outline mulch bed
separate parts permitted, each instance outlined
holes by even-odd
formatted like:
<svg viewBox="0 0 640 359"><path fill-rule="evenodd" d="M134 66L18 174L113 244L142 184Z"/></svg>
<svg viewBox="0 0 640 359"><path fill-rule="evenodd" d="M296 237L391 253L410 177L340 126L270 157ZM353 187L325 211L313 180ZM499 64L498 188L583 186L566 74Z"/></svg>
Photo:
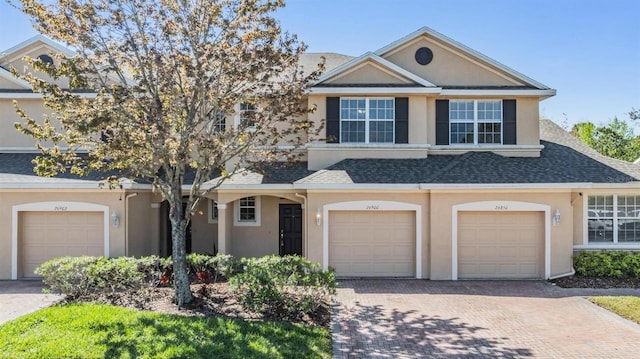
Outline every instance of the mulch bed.
<svg viewBox="0 0 640 359"><path fill-rule="evenodd" d="M604 289L613 288L640 288L640 279L636 278L626 278L628 279L611 278L587 277L576 275L572 276L566 277L551 280L551 282L562 288L600 288Z"/></svg>
<svg viewBox="0 0 640 359"><path fill-rule="evenodd" d="M229 288L227 282L208 284L195 284L190 287L194 295L194 301L184 307L180 308L173 302L173 287L154 287L133 291L126 291L102 293L92 293L69 301L76 302L89 302L107 304L128 308L152 311L161 313L188 316L215 317L250 320L273 320L284 321L312 326L329 328L330 322L330 307L328 300L320 306L319 310L311 316L306 315L297 317L283 317L273 313L258 313L245 311Z"/></svg>

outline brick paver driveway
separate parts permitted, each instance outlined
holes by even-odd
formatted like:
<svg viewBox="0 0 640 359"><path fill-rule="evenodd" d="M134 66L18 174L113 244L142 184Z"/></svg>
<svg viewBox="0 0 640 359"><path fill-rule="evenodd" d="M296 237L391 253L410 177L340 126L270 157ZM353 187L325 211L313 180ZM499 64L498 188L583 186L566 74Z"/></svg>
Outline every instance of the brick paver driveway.
<svg viewBox="0 0 640 359"><path fill-rule="evenodd" d="M455 281L391 280L341 280L332 322L334 358L396 358L435 357L494 358L498 357L517 358L531 357L548 358L640 358L640 327L590 303L580 296L629 294L640 295L640 290L592 290L562 289L542 281Z"/></svg>
<svg viewBox="0 0 640 359"><path fill-rule="evenodd" d="M61 300L63 296L51 294L44 294L41 290L45 287L41 281L29 280L19 281L0 281L0 325L6 322L17 318L26 314L51 305Z"/></svg>

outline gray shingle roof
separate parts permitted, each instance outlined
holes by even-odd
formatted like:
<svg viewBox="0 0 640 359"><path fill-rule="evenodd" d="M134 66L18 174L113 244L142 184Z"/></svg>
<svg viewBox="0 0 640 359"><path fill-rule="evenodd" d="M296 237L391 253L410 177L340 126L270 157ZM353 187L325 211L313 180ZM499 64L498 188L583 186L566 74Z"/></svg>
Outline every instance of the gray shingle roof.
<svg viewBox="0 0 640 359"><path fill-rule="evenodd" d="M345 171L354 183L405 183L456 184L569 183L624 183L640 180L640 166L602 156L579 141L551 121L541 120L541 144L545 146L539 157L505 157L489 152L470 152L460 155L433 155L423 159L346 159L330 167L329 171Z"/></svg>
<svg viewBox="0 0 640 359"><path fill-rule="evenodd" d="M541 143L544 147L539 158L521 157L505 157L489 152L470 152L460 155L433 155L423 159L346 159L324 170L316 171L308 171L306 161L286 166L281 165L266 167L259 172L250 172L246 175L237 174L231 184L255 185L268 184L349 184L353 183L388 184L396 183L403 184L429 183L434 184L462 184L573 183L622 183L640 181L640 165L609 158L601 155L581 142L551 121L544 120L540 121ZM38 155L21 153L0 153L0 182L44 182L94 181L104 179L106 174L94 173L87 177L80 177L68 173L62 174L52 179L39 178L34 175L32 160ZM189 173L185 175L185 184L191 183L194 174Z"/></svg>

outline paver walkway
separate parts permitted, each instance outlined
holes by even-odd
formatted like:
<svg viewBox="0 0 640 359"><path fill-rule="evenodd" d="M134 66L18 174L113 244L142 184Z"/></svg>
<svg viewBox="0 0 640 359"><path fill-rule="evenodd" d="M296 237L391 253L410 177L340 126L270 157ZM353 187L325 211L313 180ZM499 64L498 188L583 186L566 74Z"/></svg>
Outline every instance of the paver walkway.
<svg viewBox="0 0 640 359"><path fill-rule="evenodd" d="M51 294L45 294L41 291L44 287L41 281L31 280L26 280L22 281L0 281L0 325L6 322L17 318L21 316L37 310L51 305L61 300L63 296Z"/></svg>
<svg viewBox="0 0 640 359"><path fill-rule="evenodd" d="M563 289L542 281L454 281L398 280L340 280L332 326L334 358L519 358L640 358L640 326L628 321L592 304L580 296L601 295L640 295L640 290L601 290Z"/></svg>

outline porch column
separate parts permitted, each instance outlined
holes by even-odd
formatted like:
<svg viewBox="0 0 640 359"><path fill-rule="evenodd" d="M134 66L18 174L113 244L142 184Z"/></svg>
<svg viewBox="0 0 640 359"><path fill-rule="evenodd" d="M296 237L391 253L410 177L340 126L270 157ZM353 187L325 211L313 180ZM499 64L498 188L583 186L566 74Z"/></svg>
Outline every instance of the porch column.
<svg viewBox="0 0 640 359"><path fill-rule="evenodd" d="M229 254L230 250L230 245L229 240L227 234L227 203L217 203L218 213L218 253L225 254Z"/></svg>

